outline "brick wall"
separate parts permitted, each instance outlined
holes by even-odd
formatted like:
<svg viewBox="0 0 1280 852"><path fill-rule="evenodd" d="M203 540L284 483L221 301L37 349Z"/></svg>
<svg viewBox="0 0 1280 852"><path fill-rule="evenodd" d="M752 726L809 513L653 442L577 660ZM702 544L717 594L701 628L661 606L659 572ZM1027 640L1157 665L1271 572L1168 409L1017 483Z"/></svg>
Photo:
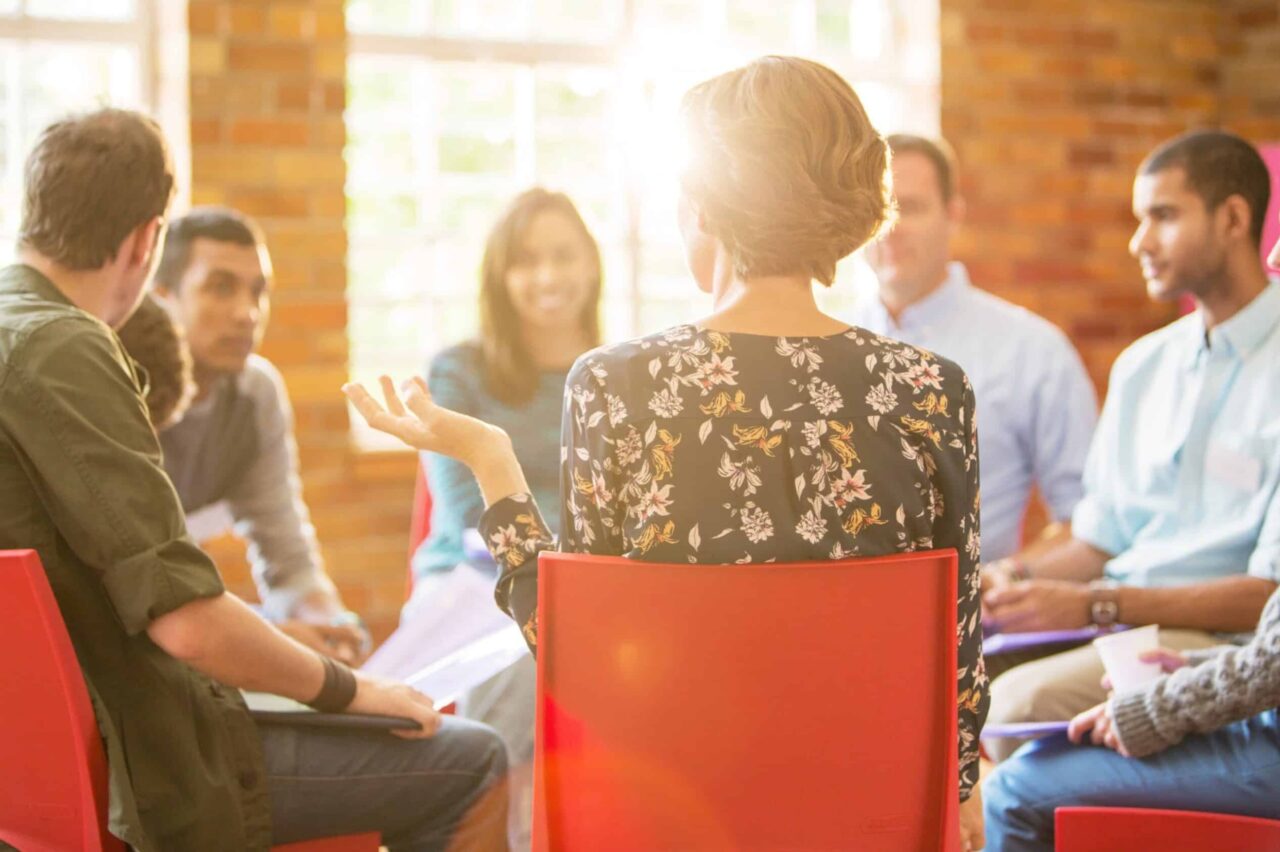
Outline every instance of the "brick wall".
<svg viewBox="0 0 1280 852"><path fill-rule="evenodd" d="M1222 121L1225 126L1255 141L1280 142L1280 0L1224 0L1223 20L1222 103Z"/></svg>
<svg viewBox="0 0 1280 852"><path fill-rule="evenodd" d="M188 7L190 128L192 169L191 203L230 204L258 218L266 232L275 267L273 309L263 351L283 372L295 410L304 488L329 569L349 605L363 613L377 637L391 631L403 600L408 526L414 461L410 454L364 454L352 448L346 407L339 390L347 375L344 125L346 37L342 0L191 0ZM233 590L254 599L240 543L228 536L211 547Z"/></svg>
<svg viewBox="0 0 1280 852"><path fill-rule="evenodd" d="M1130 189L1135 168L1155 143L1190 128L1223 126L1257 142L1280 141L1280 0L1036 0L942 0L942 130L958 151L970 216L958 250L979 284L1044 315L1065 329L1080 350L1100 391L1115 355L1137 336L1170 320L1175 310L1147 302L1136 264L1125 249L1134 224L1130 210Z"/></svg>
<svg viewBox="0 0 1280 852"><path fill-rule="evenodd" d="M1115 355L1137 336L1171 319L1172 308L1148 303L1136 263L1126 253L1133 226L1129 195L1135 167L1156 143L1189 127L1215 125L1219 117L1220 45L1218 0L1041 0L942 0L942 129L958 151L970 215L959 249L978 283L1053 320L1073 338L1100 389Z"/></svg>

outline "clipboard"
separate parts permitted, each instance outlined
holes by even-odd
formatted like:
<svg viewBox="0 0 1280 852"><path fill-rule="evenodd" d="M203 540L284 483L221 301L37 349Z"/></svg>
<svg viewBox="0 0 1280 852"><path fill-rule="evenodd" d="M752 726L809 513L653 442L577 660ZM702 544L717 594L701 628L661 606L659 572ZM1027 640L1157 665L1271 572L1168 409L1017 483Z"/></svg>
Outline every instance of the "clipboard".
<svg viewBox="0 0 1280 852"><path fill-rule="evenodd" d="M249 710L250 717L259 725L277 725L357 730L420 730L422 726L415 720L405 717L350 713L323 713L290 699L266 693L242 691L242 695Z"/></svg>

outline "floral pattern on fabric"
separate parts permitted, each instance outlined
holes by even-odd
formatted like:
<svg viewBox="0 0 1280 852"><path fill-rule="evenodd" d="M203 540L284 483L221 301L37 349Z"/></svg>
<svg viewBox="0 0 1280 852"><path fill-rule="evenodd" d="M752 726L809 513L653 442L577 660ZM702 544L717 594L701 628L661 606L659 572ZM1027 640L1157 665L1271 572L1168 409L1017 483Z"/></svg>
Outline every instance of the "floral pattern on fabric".
<svg viewBox="0 0 1280 852"><path fill-rule="evenodd" d="M684 325L584 355L567 376L562 434L560 550L630 557L648 561L718 564L837 559L946 548L959 551L958 677L961 796L967 798L978 777L978 737L990 697L981 655L978 456L973 392L961 368L928 352L856 328L825 338L782 338L712 331ZM536 651L537 553L557 546L529 495L516 495L494 503L481 520L481 531L501 569L496 597Z"/></svg>

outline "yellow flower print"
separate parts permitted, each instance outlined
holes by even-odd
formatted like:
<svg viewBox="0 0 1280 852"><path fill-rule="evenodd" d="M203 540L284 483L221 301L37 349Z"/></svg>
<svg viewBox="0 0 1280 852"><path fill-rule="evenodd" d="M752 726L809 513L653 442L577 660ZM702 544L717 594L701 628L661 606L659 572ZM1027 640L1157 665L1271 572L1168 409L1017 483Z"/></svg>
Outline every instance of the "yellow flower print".
<svg viewBox="0 0 1280 852"><path fill-rule="evenodd" d="M980 690L972 688L966 688L958 694L958 709L962 711L976 712L982 700L983 694Z"/></svg>
<svg viewBox="0 0 1280 852"><path fill-rule="evenodd" d="M850 468L860 459L851 442L853 427L852 423L845 424L832 419L827 422L829 433L833 436L828 439L832 449L840 458L842 468Z"/></svg>
<svg viewBox="0 0 1280 852"><path fill-rule="evenodd" d="M535 611L523 626L522 633L528 645L536 648L538 643L538 630L537 613Z"/></svg>
<svg viewBox="0 0 1280 852"><path fill-rule="evenodd" d="M676 544L674 535L675 527L674 521L668 520L660 530L656 523L647 525L638 537L634 540L634 544L641 554L645 554L659 543L670 544Z"/></svg>
<svg viewBox="0 0 1280 852"><path fill-rule="evenodd" d="M735 438L739 446L752 446L763 450L766 456L774 457L774 450L782 443L782 435L778 433L770 434L766 426L742 427L735 425L732 430Z"/></svg>
<svg viewBox="0 0 1280 852"><path fill-rule="evenodd" d="M901 420L908 432L924 436L931 440L936 447L941 447L941 435L937 429L932 426L928 421L916 419L909 416L903 415Z"/></svg>
<svg viewBox="0 0 1280 852"><path fill-rule="evenodd" d="M706 331L706 338L710 344L713 352L718 354L731 348L730 341L728 337L722 333L715 331Z"/></svg>
<svg viewBox="0 0 1280 852"><path fill-rule="evenodd" d="M738 390L731 399L728 392L724 391L718 392L711 402L698 407L702 413L718 417L722 417L729 413L747 413L751 410L746 404L744 391Z"/></svg>
<svg viewBox="0 0 1280 852"><path fill-rule="evenodd" d="M659 429L657 435L658 443L649 450L655 470L654 479L659 482L672 474L674 450L681 440L681 436L677 435L673 436L671 432L665 429Z"/></svg>
<svg viewBox="0 0 1280 852"><path fill-rule="evenodd" d="M844 522L843 529L854 537L858 536L862 530L869 526L883 525L888 523L887 519L881 519L881 504L873 503L869 512L862 509L856 509Z"/></svg>
<svg viewBox="0 0 1280 852"><path fill-rule="evenodd" d="M583 495L592 495L595 489L592 482L584 477L575 469L573 473L574 483L574 491Z"/></svg>
<svg viewBox="0 0 1280 852"><path fill-rule="evenodd" d="M949 416L948 407L948 398L944 395L940 395L930 392L924 401L912 403L915 409L923 412L927 415L935 415Z"/></svg>

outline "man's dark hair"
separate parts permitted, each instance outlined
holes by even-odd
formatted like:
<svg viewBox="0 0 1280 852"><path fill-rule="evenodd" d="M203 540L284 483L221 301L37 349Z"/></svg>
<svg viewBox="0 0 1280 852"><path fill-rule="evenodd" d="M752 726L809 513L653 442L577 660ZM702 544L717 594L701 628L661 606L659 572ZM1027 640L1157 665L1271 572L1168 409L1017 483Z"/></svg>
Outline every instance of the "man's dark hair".
<svg viewBox="0 0 1280 852"><path fill-rule="evenodd" d="M260 248L265 241L260 228L252 219L232 209L218 206L196 207L185 215L173 221L168 230L163 252L154 277L156 285L176 292L191 259L192 246L197 239L202 238L248 247Z"/></svg>
<svg viewBox="0 0 1280 852"><path fill-rule="evenodd" d="M891 135L886 140L893 156L909 153L915 153L926 157L934 167L944 204L950 202L957 192L958 170L956 157L950 145L943 139L932 140L925 137L911 134L900 133Z"/></svg>
<svg viewBox="0 0 1280 852"><path fill-rule="evenodd" d="M66 268L77 270L97 269L116 256L124 239L136 228L165 213L174 194L174 166L162 133L155 121L139 113L117 109L104 109L54 122L43 131L25 163L22 223L18 238L18 247L33 250Z"/></svg>
<svg viewBox="0 0 1280 852"><path fill-rule="evenodd" d="M1150 175L1173 168L1181 168L1184 172L1187 187L1200 197L1209 211L1214 211L1231 195L1241 195L1250 209L1250 231L1255 247L1260 245L1270 197L1270 177L1267 167L1255 147L1239 136L1221 131L1201 130L1184 134L1163 143L1146 158L1139 169L1139 175Z"/></svg>

